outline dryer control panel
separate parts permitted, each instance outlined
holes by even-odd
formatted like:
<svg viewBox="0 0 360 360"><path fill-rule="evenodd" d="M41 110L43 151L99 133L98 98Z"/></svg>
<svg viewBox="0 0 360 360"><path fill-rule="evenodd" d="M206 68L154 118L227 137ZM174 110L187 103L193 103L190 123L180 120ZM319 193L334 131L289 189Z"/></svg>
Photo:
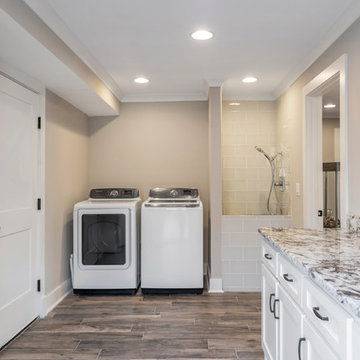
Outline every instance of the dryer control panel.
<svg viewBox="0 0 360 360"><path fill-rule="evenodd" d="M100 189L92 189L90 192L90 199L129 199L138 198L139 196L139 190L135 188L102 188Z"/></svg>

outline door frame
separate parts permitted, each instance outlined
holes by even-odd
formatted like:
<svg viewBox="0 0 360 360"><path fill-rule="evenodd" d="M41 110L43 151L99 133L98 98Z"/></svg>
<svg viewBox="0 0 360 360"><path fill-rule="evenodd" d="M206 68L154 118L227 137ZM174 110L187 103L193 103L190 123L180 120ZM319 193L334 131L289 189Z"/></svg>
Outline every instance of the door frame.
<svg viewBox="0 0 360 360"><path fill-rule="evenodd" d="M319 74L303 87L302 97L303 107L303 218L304 226L311 228L323 228L323 217L318 216L318 210L323 210L323 205L319 208L319 204L323 204L322 153L322 96L327 88L332 85L335 81L339 81L340 91L340 161L341 165L340 172L340 217L342 226L346 225L346 218L348 211L348 55L344 54Z"/></svg>
<svg viewBox="0 0 360 360"><path fill-rule="evenodd" d="M4 62L0 61L0 74L10 80L32 92L38 95L39 104L38 105L39 117L41 117L41 129L39 129L38 142L38 176L37 197L41 199L41 211L38 212L37 217L37 225L38 229L37 234L37 255L39 262L37 269L37 277L41 282L41 287L38 293L38 316L44 316L44 306L43 302L45 294L45 128L46 124L45 117L45 100L46 88L37 80L8 64Z"/></svg>

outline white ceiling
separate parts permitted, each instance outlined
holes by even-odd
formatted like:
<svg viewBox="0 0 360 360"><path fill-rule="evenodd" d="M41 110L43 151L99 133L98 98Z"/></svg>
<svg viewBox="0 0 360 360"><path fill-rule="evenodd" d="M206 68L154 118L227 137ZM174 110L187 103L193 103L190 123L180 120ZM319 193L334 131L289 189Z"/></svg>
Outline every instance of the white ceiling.
<svg viewBox="0 0 360 360"><path fill-rule="evenodd" d="M123 100L158 100L176 98L205 98L204 81L224 80L224 99L274 99L282 81L322 42L358 1L346 0L273 0L180 0L27 0L28 4L48 3L71 32L108 74L114 79L124 96ZM196 42L190 36L190 32L200 28L206 28L214 32L214 38L206 42ZM258 84L244 85L240 80L247 75L253 75L259 78ZM133 79L139 75L150 77L150 83L144 86L134 84ZM50 17L43 13L43 19L51 28L54 23Z"/></svg>
<svg viewBox="0 0 360 360"><path fill-rule="evenodd" d="M85 113L92 116L103 115L114 115L117 113L99 97L95 92L90 89L88 85L77 76L48 50L37 41L26 31L3 11L0 9L0 61L22 71L43 84L49 89L69 102Z"/></svg>
<svg viewBox="0 0 360 360"><path fill-rule="evenodd" d="M155 101L200 100L207 99L206 84L223 84L223 99L260 100L273 100L285 89L360 15L360 0L352 0L181 0L24 0L40 17L95 73L121 101ZM0 60L11 64L42 82L47 87L89 115L109 115L115 113L88 86L21 27L5 14L0 12ZM206 28L215 33L214 39L204 42L192 40L190 33L200 28ZM150 78L150 84L138 85L133 82L134 78L141 75ZM254 84L243 84L240 79L249 75L255 76L260 80Z"/></svg>

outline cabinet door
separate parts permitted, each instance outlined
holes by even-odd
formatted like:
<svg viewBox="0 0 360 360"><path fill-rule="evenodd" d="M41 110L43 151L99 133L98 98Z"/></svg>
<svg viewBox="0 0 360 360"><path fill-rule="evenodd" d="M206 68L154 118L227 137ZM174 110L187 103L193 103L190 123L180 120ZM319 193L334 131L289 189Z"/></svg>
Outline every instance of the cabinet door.
<svg viewBox="0 0 360 360"><path fill-rule="evenodd" d="M277 298L277 285L276 287L277 281L269 271L263 264L262 267L262 344L266 359L271 360L277 360L277 342L278 322L275 318L274 313L275 301Z"/></svg>
<svg viewBox="0 0 360 360"><path fill-rule="evenodd" d="M286 292L280 284L278 285L279 311L279 360L298 359L298 346L299 340L302 336L303 331L302 327L304 314L303 314L295 303Z"/></svg>
<svg viewBox="0 0 360 360"><path fill-rule="evenodd" d="M304 318L304 338L303 336L304 341L300 343L299 347L300 357L297 357L301 360L342 360L338 356L333 353L330 347L322 337L310 324L306 318Z"/></svg>

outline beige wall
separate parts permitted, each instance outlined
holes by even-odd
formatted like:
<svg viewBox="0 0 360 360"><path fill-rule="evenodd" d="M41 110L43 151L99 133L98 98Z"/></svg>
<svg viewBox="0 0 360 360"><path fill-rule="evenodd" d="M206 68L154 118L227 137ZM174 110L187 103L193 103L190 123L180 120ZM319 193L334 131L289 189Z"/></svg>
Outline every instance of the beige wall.
<svg viewBox="0 0 360 360"><path fill-rule="evenodd" d="M324 118L323 121L322 133L323 139L322 138L323 148L323 162L330 162L339 161L340 154L336 154L335 135L336 131L334 130L340 128L340 120L337 118Z"/></svg>
<svg viewBox="0 0 360 360"><path fill-rule="evenodd" d="M73 206L77 202L88 197L88 120L87 116L65 101L48 90L46 96L46 132L45 189L46 193L45 206L45 293L48 294L70 277L69 268L69 256L72 251L72 224Z"/></svg>
<svg viewBox="0 0 360 360"><path fill-rule="evenodd" d="M308 68L286 92L279 97L278 101L278 135L279 143L286 144L290 151L291 185L291 201L293 220L293 225L297 226L301 226L303 222L303 196L295 197L295 183L298 182L302 184L303 179L302 164L302 92L303 87L318 74L346 52L348 55L349 77L349 139L348 143L349 163L349 212L360 213L360 193L358 190L358 185L360 181L360 168L358 164L358 155L360 152L360 143L358 139L360 132L360 122L358 119L360 112L360 104L359 100L360 88L360 49L359 45L360 33L360 18L323 54Z"/></svg>
<svg viewBox="0 0 360 360"><path fill-rule="evenodd" d="M208 102L170 102L168 103L124 103L121 108L120 115L115 118L111 117L101 118L96 117L90 118L89 178L91 188L116 186L123 187L136 187L140 189L142 199L146 200L150 188L160 186L193 186L200 189L200 195L204 205L204 224L207 225L208 211L208 183L209 179L208 160ZM205 226L205 239L207 235L207 226Z"/></svg>

